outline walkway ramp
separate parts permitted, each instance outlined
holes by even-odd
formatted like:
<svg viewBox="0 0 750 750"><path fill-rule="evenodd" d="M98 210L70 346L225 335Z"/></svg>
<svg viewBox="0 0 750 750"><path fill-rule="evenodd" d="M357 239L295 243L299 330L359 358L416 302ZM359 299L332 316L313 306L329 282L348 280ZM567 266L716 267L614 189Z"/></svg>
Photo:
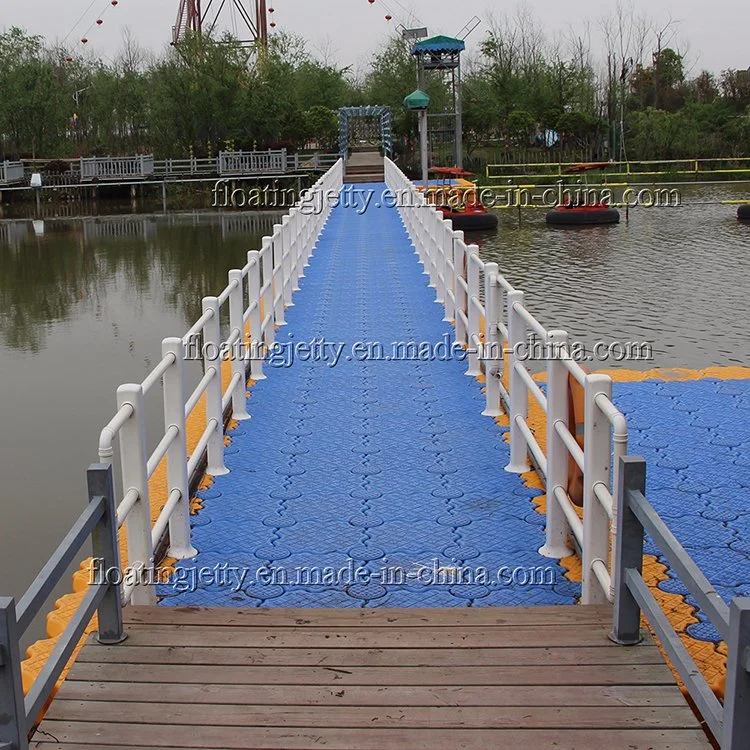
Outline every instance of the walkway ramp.
<svg viewBox="0 0 750 750"><path fill-rule="evenodd" d="M651 750L701 750L710 747L656 647L650 643L624 649L609 642L610 607L565 607L403 610L244 610L159 607L126 609L127 642L113 647L87 644L31 745L46 750L150 748L267 748L352 750L481 748L581 750L644 748Z"/></svg>
<svg viewBox="0 0 750 750"><path fill-rule="evenodd" d="M384 161L378 148L355 148L353 151L346 164L346 169L345 182L350 184L383 183L385 178L384 167Z"/></svg>
<svg viewBox="0 0 750 750"><path fill-rule="evenodd" d="M341 205L334 208L277 339L288 356L315 340L327 342L326 356L301 358L266 367L267 379L253 386L249 409L253 417L229 433L231 444L224 455L230 474L216 477L208 490L199 493L203 507L195 518L192 539L199 556L179 563L174 577L157 589L167 606L380 607L574 605L581 587L566 578L564 567L536 552L544 543L544 517L535 511L531 498L542 491L526 488L519 476L502 471L508 460L508 448L495 420L482 416L484 401L480 384L466 376L465 352L451 350L452 330L418 261L396 208L384 206L385 184L345 187ZM184 585L196 571L223 564L248 574L239 586L212 579L197 587ZM339 360L332 359L333 347L342 347Z"/></svg>

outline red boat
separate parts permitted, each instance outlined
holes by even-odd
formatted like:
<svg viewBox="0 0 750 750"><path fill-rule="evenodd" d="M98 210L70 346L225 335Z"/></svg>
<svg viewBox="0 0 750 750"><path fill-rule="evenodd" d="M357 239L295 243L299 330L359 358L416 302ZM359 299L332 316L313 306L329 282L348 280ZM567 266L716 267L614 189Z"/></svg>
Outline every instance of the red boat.
<svg viewBox="0 0 750 750"><path fill-rule="evenodd" d="M579 202L569 199L549 212L546 217L547 223L555 225L576 226L617 224L620 220L620 212L605 202ZM591 171L605 169L610 166L607 162L576 164L564 170L568 174L587 174ZM587 190L588 185L587 181L583 187Z"/></svg>
<svg viewBox="0 0 750 750"><path fill-rule="evenodd" d="M460 168L442 167L435 167L430 171L442 179L436 191L437 195L437 203L436 208L443 214L444 218L452 221L454 229L465 231L486 231L496 229L499 223L497 215L490 213L477 197L476 186L467 179L476 175Z"/></svg>

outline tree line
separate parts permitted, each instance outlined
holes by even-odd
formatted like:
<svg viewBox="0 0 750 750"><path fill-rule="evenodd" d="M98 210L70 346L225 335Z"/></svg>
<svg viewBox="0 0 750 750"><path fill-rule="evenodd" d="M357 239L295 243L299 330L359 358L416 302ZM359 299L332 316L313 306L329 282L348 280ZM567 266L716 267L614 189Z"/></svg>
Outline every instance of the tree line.
<svg viewBox="0 0 750 750"><path fill-rule="evenodd" d="M361 104L386 104L393 109L397 148L413 153L417 139L417 118L403 108L403 98L416 87L415 63L409 45L395 36L374 57L361 75L312 54L303 38L277 33L262 54L238 44L231 38L187 37L179 47L157 56L145 53L128 33L120 52L114 60L92 57L67 60L64 51L16 27L0 34L0 158L58 158L86 155L154 153L159 157L210 156L223 149L303 148L312 144L329 151L337 150L337 108ZM620 4L597 28L605 59L596 61L591 28L553 38L528 8L491 22L477 54L466 59L463 90L465 137L469 159L484 161L595 159L667 159L740 156L750 153L750 70L728 68L717 76L707 70L691 74L689 53L678 48L676 23L668 22L660 26ZM427 87L435 110L449 105L445 84L433 75Z"/></svg>

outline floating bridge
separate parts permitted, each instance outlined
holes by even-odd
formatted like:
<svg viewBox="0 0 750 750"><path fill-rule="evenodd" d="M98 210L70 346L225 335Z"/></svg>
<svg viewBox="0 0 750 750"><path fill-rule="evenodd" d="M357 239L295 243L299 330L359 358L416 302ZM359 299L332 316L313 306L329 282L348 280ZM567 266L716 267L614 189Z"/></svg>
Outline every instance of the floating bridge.
<svg viewBox="0 0 750 750"><path fill-rule="evenodd" d="M566 332L543 328L512 284L429 205L391 160L383 160L385 182L347 183L343 159L324 175L236 271L221 295L203 301L203 315L183 338L165 339L162 360L144 382L119 388L116 414L100 435L99 462L89 469L90 505L22 600L0 599L0 748L66 750L89 748L554 748L562 750L709 748L708 730L723 748L744 749L750 736L750 603L740 598L726 605L655 511L645 492L645 461L628 455L628 422L613 402L610 378L585 372L569 357ZM655 597L643 564L645 535L657 547L728 645L724 696L711 689ZM53 641L32 648L32 660L21 664L18 642L89 538L95 553L79 572L76 593L57 604L68 615ZM555 345L543 380L514 355L530 332ZM162 389L165 429L154 448L145 439L145 397ZM576 382L585 399L584 441L569 428L569 382ZM569 464L580 468L583 509L568 494ZM200 380L190 394L189 371L198 351L203 361ZM372 180L373 159L353 157L348 179L358 167ZM689 705L665 659L666 654L690 697ZM122 493L114 492L114 469L121 473Z"/></svg>

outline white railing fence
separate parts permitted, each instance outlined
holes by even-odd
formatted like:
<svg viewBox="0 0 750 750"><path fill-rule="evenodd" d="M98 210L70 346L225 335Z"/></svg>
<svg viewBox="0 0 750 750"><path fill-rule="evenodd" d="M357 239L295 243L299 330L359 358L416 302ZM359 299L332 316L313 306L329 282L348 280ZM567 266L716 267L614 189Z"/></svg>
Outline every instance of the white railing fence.
<svg viewBox="0 0 750 750"><path fill-rule="evenodd" d="M272 236L263 237L261 250L249 251L245 267L228 272L229 284L218 296L203 299L203 314L182 338L166 338L162 347L162 359L142 383L122 385L117 392L117 412L100 434L99 457L102 464L112 464L115 440L119 439L120 464L123 496L117 504L117 528L126 525L129 574L122 588L123 603L154 604L153 572L155 551L169 533L169 556L179 560L193 557L189 514L190 484L205 464L207 473L215 476L228 473L224 461L224 427L227 414L237 420L247 420L247 380L263 380L263 356L274 343L276 326L285 325L284 310L289 306L343 183L343 162L339 162L311 188L304 192L298 204L275 227ZM145 398L162 384L164 423L163 435L150 455L147 449ZM152 528L149 480L166 459L167 489L163 508ZM201 400L205 405L205 426L194 448L188 456L187 424ZM192 393L186 397L185 365L200 348L204 375ZM221 312L228 307L229 333L225 340L221 332ZM228 385L224 386L224 370L232 367Z"/></svg>
<svg viewBox="0 0 750 750"><path fill-rule="evenodd" d="M256 172L285 172L287 168L287 153L285 149L254 152L236 151L224 151L219 153L219 172L220 176L241 175Z"/></svg>
<svg viewBox="0 0 750 750"><path fill-rule="evenodd" d="M582 560L582 603L594 604L613 600L612 561L617 506L615 469L621 457L627 454L628 434L626 419L612 402L612 380L607 376L587 373L571 356L568 333L561 330L547 330L527 309L522 291L516 290L500 272L497 264L481 261L477 245L467 245L463 232L452 230L452 223L431 205L393 162L386 158L386 183L395 195L400 213L438 302L445 306L445 320L455 324L455 342L467 348L468 376L487 378L485 416L498 417L507 412L510 423L510 461L506 471L522 474L530 470L530 456L546 484L547 504L546 542L539 553L555 560L572 554L570 539ZM571 379L582 388L585 396L583 449L571 427L569 391ZM529 344L529 333L543 343L543 358L546 362L546 386L535 378L520 355ZM583 506L582 519L569 494L569 456L582 473ZM546 438L543 446L529 422L529 394L534 398L545 417Z"/></svg>
<svg viewBox="0 0 750 750"><path fill-rule="evenodd" d="M6 184L10 184L24 180L25 175L23 162L11 162L6 160L6 161L0 163L0 185Z"/></svg>
<svg viewBox="0 0 750 750"><path fill-rule="evenodd" d="M144 178L155 174L155 163L153 155L140 155L131 157L93 157L80 159L80 172L82 181L103 179Z"/></svg>

